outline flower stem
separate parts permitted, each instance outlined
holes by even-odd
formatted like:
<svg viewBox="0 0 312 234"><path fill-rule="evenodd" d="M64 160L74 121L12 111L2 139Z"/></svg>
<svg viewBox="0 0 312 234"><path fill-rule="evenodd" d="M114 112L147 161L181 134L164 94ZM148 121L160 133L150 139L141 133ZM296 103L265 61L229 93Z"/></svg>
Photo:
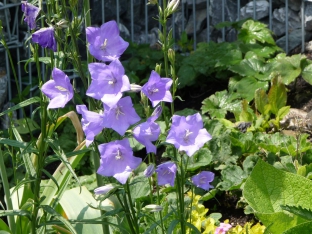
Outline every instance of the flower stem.
<svg viewBox="0 0 312 234"><path fill-rule="evenodd" d="M6 168L4 162L4 158L3 156L1 146L0 149L0 173L4 191L7 208L9 210L13 210L12 200L11 199L10 195L10 191L7 174L6 173ZM14 216L8 216L8 223L12 233L15 233L15 229L16 229L15 225Z"/></svg>

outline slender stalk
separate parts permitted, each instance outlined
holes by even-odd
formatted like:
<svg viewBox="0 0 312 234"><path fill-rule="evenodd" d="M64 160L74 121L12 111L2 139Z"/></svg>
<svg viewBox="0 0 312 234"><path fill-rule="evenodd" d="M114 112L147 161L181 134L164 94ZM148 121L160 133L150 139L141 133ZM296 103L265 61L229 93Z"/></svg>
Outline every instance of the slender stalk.
<svg viewBox="0 0 312 234"><path fill-rule="evenodd" d="M135 210L134 209L134 204L133 206L130 190L129 183L127 180L126 185L126 193L128 197L130 208L132 215L134 224L136 229L136 233L139 233L139 229L138 222Z"/></svg>
<svg viewBox="0 0 312 234"><path fill-rule="evenodd" d="M8 179L6 172L6 168L4 162L4 158L3 156L1 146L0 148L0 174L2 181L6 203L7 209L9 210L13 210L12 199L11 201L10 193L10 189ZM12 233L15 233L16 226L15 225L14 216L8 216L8 222L10 229Z"/></svg>
<svg viewBox="0 0 312 234"><path fill-rule="evenodd" d="M163 222L162 211L160 211L159 214L161 226L162 232L164 234L165 232L164 224ZM157 205L160 205L160 195L159 191L158 182L157 184Z"/></svg>

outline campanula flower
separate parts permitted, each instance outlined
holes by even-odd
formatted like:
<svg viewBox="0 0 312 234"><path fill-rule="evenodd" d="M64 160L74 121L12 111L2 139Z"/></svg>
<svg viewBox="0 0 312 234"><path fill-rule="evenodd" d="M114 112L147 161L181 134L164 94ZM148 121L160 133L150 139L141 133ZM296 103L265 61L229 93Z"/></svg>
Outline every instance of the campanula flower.
<svg viewBox="0 0 312 234"><path fill-rule="evenodd" d="M155 107L160 101L171 102L172 102L172 96L169 90L172 84L172 79L168 78L161 78L159 74L157 72L153 71L152 71L148 81L142 88L142 92L147 96L152 103L153 107Z"/></svg>
<svg viewBox="0 0 312 234"><path fill-rule="evenodd" d="M155 167L154 164L150 164L144 171L143 173L145 177L151 177L155 171Z"/></svg>
<svg viewBox="0 0 312 234"><path fill-rule="evenodd" d="M162 110L161 106L158 106L153 113L151 117L149 117L147 121L136 126L133 131L133 135L135 139L146 147L147 153L154 152L152 153L156 154L156 148L152 143L152 141L156 141L158 138L160 134L160 128L158 124L154 122L160 115L162 111Z"/></svg>
<svg viewBox="0 0 312 234"><path fill-rule="evenodd" d="M110 108L110 107L104 104L104 117L105 127L113 129L121 135L125 135L124 134L129 127L131 125L137 123L140 119L140 118L133 107L133 104L131 99L128 95L118 101L116 105Z"/></svg>
<svg viewBox="0 0 312 234"><path fill-rule="evenodd" d="M29 28L32 30L36 28L36 17L38 16L40 9L37 7L31 4L26 1L21 1L22 4L21 5L22 12L24 12L25 18L24 17L24 22L26 22Z"/></svg>
<svg viewBox="0 0 312 234"><path fill-rule="evenodd" d="M219 227L216 228L215 233L216 234L226 234L227 230L228 232L231 227L232 229L232 226L230 224L226 223L220 223Z"/></svg>
<svg viewBox="0 0 312 234"><path fill-rule="evenodd" d="M111 142L99 145L98 147L101 157L99 170L98 168L97 173L104 176L112 176L118 180L121 184L125 184L131 172L139 166L142 160L141 158L135 157L133 156L133 152L128 139L124 138L123 140L118 140Z"/></svg>
<svg viewBox="0 0 312 234"><path fill-rule="evenodd" d="M73 88L68 77L64 72L57 68L52 69L52 76L53 80L48 81L41 87L41 91L50 99L50 102L48 106L48 109L59 108L63 108L73 97L74 91L73 93Z"/></svg>
<svg viewBox="0 0 312 234"><path fill-rule="evenodd" d="M212 138L210 134L203 128L203 124L202 119L199 113L189 116L185 117L183 116L173 115L171 128L169 132L167 137L166 142L172 144L180 151L185 151L188 156L191 156L198 150L208 141Z"/></svg>
<svg viewBox="0 0 312 234"><path fill-rule="evenodd" d="M119 35L119 29L116 21L110 21L103 24L100 28L96 27L86 27L86 33L87 39L89 43L89 48L90 54L99 60L104 61L112 61L119 58L129 45L129 43L123 40Z"/></svg>
<svg viewBox="0 0 312 234"><path fill-rule="evenodd" d="M93 142L96 135L97 135L103 130L104 126L104 114L102 113L98 113L90 111L89 112L86 106L87 105L77 105L76 108L77 112L82 115L82 117L81 121L83 130L86 136L86 145L87 147Z"/></svg>
<svg viewBox="0 0 312 234"><path fill-rule="evenodd" d="M50 28L42 28L34 33L32 35L32 41L39 44L40 46L44 48L48 48L54 51L55 53L57 50L57 45L54 34L54 28L52 27L48 27Z"/></svg>
<svg viewBox="0 0 312 234"><path fill-rule="evenodd" d="M196 186L208 191L211 188L213 188L213 186L209 184L214 180L214 173L209 171L203 171L198 174L192 177L191 179L192 181Z"/></svg>
<svg viewBox="0 0 312 234"><path fill-rule="evenodd" d="M163 185L170 184L173 188L176 175L177 168L175 163L169 161L162 164L158 165L156 170L155 170L157 173L157 179L158 185Z"/></svg>
<svg viewBox="0 0 312 234"><path fill-rule="evenodd" d="M110 107L114 106L120 99L122 96L122 92L130 90L130 83L128 78L125 74L125 71L120 61L118 60L113 60L108 66L103 63L92 63L88 65L92 80L90 85L86 93L89 96L95 99L100 100L105 104Z"/></svg>
<svg viewBox="0 0 312 234"><path fill-rule="evenodd" d="M116 187L112 184L107 184L107 185L99 187L95 189L94 190L94 194L97 195L104 195L108 193L110 191Z"/></svg>

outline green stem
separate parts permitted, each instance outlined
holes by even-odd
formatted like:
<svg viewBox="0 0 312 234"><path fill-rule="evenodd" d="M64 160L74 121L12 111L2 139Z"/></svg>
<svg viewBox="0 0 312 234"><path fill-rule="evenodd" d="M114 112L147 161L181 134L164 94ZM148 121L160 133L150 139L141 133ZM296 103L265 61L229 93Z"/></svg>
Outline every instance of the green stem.
<svg viewBox="0 0 312 234"><path fill-rule="evenodd" d="M4 160L1 147L0 148L0 173L5 196L7 208L7 210L13 210L12 200L11 200L9 183L8 182L8 178L6 172L6 168L4 162ZM8 216L8 222L10 229L12 233L15 233L16 226L15 225L14 216Z"/></svg>
<svg viewBox="0 0 312 234"><path fill-rule="evenodd" d="M129 183L127 180L126 185L126 193L128 197L130 208L132 214L134 225L135 225L136 233L139 233L139 229L138 222L135 210L134 209L134 204L133 206L130 190Z"/></svg>
<svg viewBox="0 0 312 234"><path fill-rule="evenodd" d="M162 232L164 234L165 232L164 224L163 222L162 211L160 211L159 214L161 226ZM157 185L157 205L160 205L161 204L160 200L160 196L158 182Z"/></svg>

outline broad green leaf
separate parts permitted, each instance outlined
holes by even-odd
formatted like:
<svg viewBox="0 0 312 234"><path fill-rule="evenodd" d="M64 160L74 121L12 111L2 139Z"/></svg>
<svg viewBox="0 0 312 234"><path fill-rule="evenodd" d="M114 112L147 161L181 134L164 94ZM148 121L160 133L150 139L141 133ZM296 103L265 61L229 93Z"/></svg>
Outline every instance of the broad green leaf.
<svg viewBox="0 0 312 234"><path fill-rule="evenodd" d="M279 109L277 114L278 120L279 121L283 119L289 112L290 110L290 106L285 106Z"/></svg>
<svg viewBox="0 0 312 234"><path fill-rule="evenodd" d="M226 191L239 188L239 187L243 181L247 178L247 176L246 172L242 170L239 166L233 165L227 167L221 171L222 179L223 181L218 184L218 188L222 190L226 190Z"/></svg>
<svg viewBox="0 0 312 234"><path fill-rule="evenodd" d="M271 86L271 87L268 94L269 102L269 103L271 106L271 110L273 114L277 115L277 114L279 110L280 109L286 105L287 99L287 91L285 85L282 83L280 78L276 76L272 79Z"/></svg>
<svg viewBox="0 0 312 234"><path fill-rule="evenodd" d="M196 152L193 156L189 158L187 169L187 170L192 171L193 171L201 167L202 167L206 166L210 164L212 159L212 155L209 149L205 148L201 148L200 150Z"/></svg>
<svg viewBox="0 0 312 234"><path fill-rule="evenodd" d="M10 229L5 222L1 219L0 220L0 231L1 229L0 234L1 234L1 231L3 231L3 233L2 234L6 234L11 233L11 230Z"/></svg>
<svg viewBox="0 0 312 234"><path fill-rule="evenodd" d="M265 109L265 105L269 104L268 103L268 97L265 91L266 90L264 90L260 88L255 91L255 105L257 110L262 114L264 114Z"/></svg>
<svg viewBox="0 0 312 234"><path fill-rule="evenodd" d="M95 209L91 208L88 204L92 204L94 206L98 206L99 204L94 198L90 192L85 188L87 187L82 186L81 189L77 187L66 191L61 198L60 203L67 217L72 220L85 220L99 218L101 214L100 210ZM82 225L78 224L72 224L77 233L103 233L102 226L94 224L86 224ZM114 209L114 204L109 200L107 199L101 203L101 207L107 211L110 211Z"/></svg>
<svg viewBox="0 0 312 234"><path fill-rule="evenodd" d="M14 121L15 127L20 134L26 134L35 130L41 129L40 128L40 127L36 122L29 118L22 118L24 119L19 119Z"/></svg>
<svg viewBox="0 0 312 234"><path fill-rule="evenodd" d="M238 39L243 41L246 43L250 43L252 44L258 41L262 43L268 43L274 45L275 45L275 40L273 39L271 31L269 30L265 24L251 20L247 20L242 26L241 30L240 30L238 35Z"/></svg>
<svg viewBox="0 0 312 234"><path fill-rule="evenodd" d="M294 227L287 230L288 231L283 232L283 234L294 234L298 233L303 234L311 234L312 232L312 222L310 221L311 222L306 222L298 225Z"/></svg>
<svg viewBox="0 0 312 234"><path fill-rule="evenodd" d="M254 99L255 91L260 88L264 90L267 90L268 88L268 82L264 81L259 81L253 77L243 77L245 78L237 77L233 77L230 79L229 88L230 90L236 93L238 97L245 99L248 101L250 101Z"/></svg>
<svg viewBox="0 0 312 234"><path fill-rule="evenodd" d="M132 199L139 199L148 196L150 191L150 188L148 179L144 176L135 176L130 182L130 191Z"/></svg>
<svg viewBox="0 0 312 234"><path fill-rule="evenodd" d="M66 219L58 213L52 208L50 206L44 205L40 205L41 208L46 212L60 221L70 230L72 234L77 234L76 230L73 227L67 219Z"/></svg>
<svg viewBox="0 0 312 234"><path fill-rule="evenodd" d="M253 120L253 116L248 110L248 101L244 99L242 102L242 109L241 113L239 117L240 121L245 122L252 122Z"/></svg>
<svg viewBox="0 0 312 234"><path fill-rule="evenodd" d="M312 220L312 212L311 210L303 209L303 208L299 206L300 207L291 206L285 205L287 206L281 206L282 209L294 214L295 214L302 217L303 218L308 220Z"/></svg>
<svg viewBox="0 0 312 234"><path fill-rule="evenodd" d="M225 118L227 111L234 112L240 110L240 102L239 100L235 100L232 95L227 92L227 90L222 90L224 91L217 92L204 100L202 103L203 104L201 108L202 112L202 114L204 114L208 112L212 119L213 118Z"/></svg>
<svg viewBox="0 0 312 234"><path fill-rule="evenodd" d="M295 216L289 213L282 212L280 211L281 212L271 213L255 213L255 215L263 224L263 225L267 227L267 232L269 233L276 234L280 234L289 229L301 223L303 223L307 221L297 216ZM294 233L292 234L296 234L298 233Z"/></svg>
<svg viewBox="0 0 312 234"><path fill-rule="evenodd" d="M215 196L218 192L218 191L217 189L214 189L210 190L204 195L200 198L200 200L205 201L207 201L215 197Z"/></svg>
<svg viewBox="0 0 312 234"><path fill-rule="evenodd" d="M16 105L12 107L8 108L9 109L5 111L1 113L0 112L0 117L4 115L19 109L23 107L25 107L34 103L36 103L40 102L40 98L38 97L32 97L27 100L23 101Z"/></svg>
<svg viewBox="0 0 312 234"><path fill-rule="evenodd" d="M270 75L270 71L266 68L266 64L260 58L256 57L252 57L252 58L245 59L240 62L240 63L233 66L229 67L230 70L236 73L241 76L246 76L253 77L257 79L262 81L266 81L270 80L269 75Z"/></svg>
<svg viewBox="0 0 312 234"><path fill-rule="evenodd" d="M312 194L309 192L312 185L312 181L309 180L301 176L279 170L261 160L259 160L250 176L246 181L244 186L243 195L248 203L256 213L265 226L270 226L270 231L275 231L272 233L281 233L291 227L303 222L305 220L295 215L283 212L281 206L284 205L301 207L304 209L311 209L312 207L310 202L312 198Z"/></svg>
<svg viewBox="0 0 312 234"><path fill-rule="evenodd" d="M195 80L198 75L197 74L193 67L190 65L185 65L180 68L177 75L178 75L179 79L179 88L182 88L186 86L190 86L195 84L196 80Z"/></svg>
<svg viewBox="0 0 312 234"><path fill-rule="evenodd" d="M301 74L304 80L308 82L311 86L312 84L312 64L307 65L309 66L304 67L304 68Z"/></svg>
<svg viewBox="0 0 312 234"><path fill-rule="evenodd" d="M301 55L292 55L294 56L290 57L279 58L274 61L272 65L272 71L276 72L281 78L281 81L285 84L287 85L294 81L301 73L300 60L301 62Z"/></svg>

